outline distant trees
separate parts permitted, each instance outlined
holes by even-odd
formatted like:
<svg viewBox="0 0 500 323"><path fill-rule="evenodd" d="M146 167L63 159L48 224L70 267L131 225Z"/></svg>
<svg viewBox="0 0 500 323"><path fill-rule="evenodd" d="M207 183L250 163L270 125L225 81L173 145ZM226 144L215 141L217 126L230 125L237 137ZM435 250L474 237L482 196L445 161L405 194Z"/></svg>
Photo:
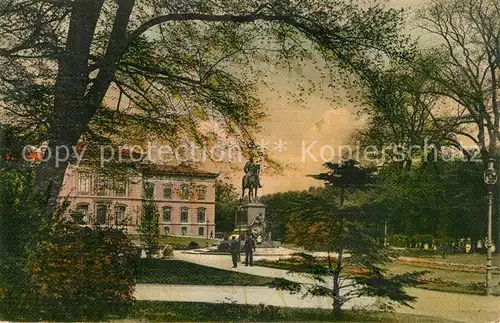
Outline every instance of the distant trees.
<svg viewBox="0 0 500 323"><path fill-rule="evenodd" d="M272 233L273 240L287 241L287 226L289 222L291 214L291 211L297 201L304 199L307 194L307 191L290 191L286 192L281 192L265 195L261 197L261 202L266 205L266 219L270 224L270 228L268 228Z"/></svg>
<svg viewBox="0 0 500 323"><path fill-rule="evenodd" d="M381 183L377 190L377 200L388 220L388 226L391 234L403 234L408 236L421 235L429 235L437 238L443 235L454 239L465 238L471 238L474 246L476 241L485 237L486 219L486 204L484 200L486 189L483 183L483 171L482 164L457 160L448 162L442 161L421 163L415 166L409 171L401 172L388 165L380 171Z"/></svg>
<svg viewBox="0 0 500 323"><path fill-rule="evenodd" d="M235 224L235 215L237 211L239 200L238 201L239 195L235 186L222 180L217 180L215 184L216 197L215 200L215 211L216 231L221 232L227 233L231 232L234 228Z"/></svg>

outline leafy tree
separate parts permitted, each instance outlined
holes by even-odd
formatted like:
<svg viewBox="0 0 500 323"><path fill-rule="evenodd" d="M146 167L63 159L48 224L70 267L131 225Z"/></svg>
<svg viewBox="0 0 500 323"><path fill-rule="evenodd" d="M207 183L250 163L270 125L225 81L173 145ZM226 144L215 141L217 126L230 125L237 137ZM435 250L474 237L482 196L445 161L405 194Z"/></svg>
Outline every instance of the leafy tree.
<svg viewBox="0 0 500 323"><path fill-rule="evenodd" d="M380 170L381 184L377 190L378 194L377 201L382 207L389 221L389 227L393 234L413 235L418 234L426 234L438 237L444 235L456 239L469 237L474 241L484 238L486 223L486 206L484 202L485 188L482 182L483 173L481 164L457 160L446 162L442 161L422 163L413 167L410 171L402 172L395 170L388 165Z"/></svg>
<svg viewBox="0 0 500 323"><path fill-rule="evenodd" d="M329 251L328 262L328 267L323 266L313 257L309 255L301 255L298 260L297 268L302 268L307 264L309 271L318 284L313 285L305 285L277 280L274 286L278 288L318 296L327 296L333 299L333 312L338 319L341 315L341 307L350 300L364 295L382 297L406 305L415 300L402 289L406 286L411 286L418 283L417 279L422 273L415 272L391 276L387 274L383 267L386 262L390 261L385 248L381 248L376 239L375 223L367 213L366 205L351 203L342 207L333 199L335 193L331 187L326 189L320 194L310 194L302 201L296 203L296 208L290 220L289 227L288 239L300 246L313 249L319 245L327 246ZM332 276L332 288L328 287L326 276Z"/></svg>
<svg viewBox="0 0 500 323"><path fill-rule="evenodd" d="M287 241L287 227L291 214L291 210L295 202L302 200L307 195L307 191L289 191L285 192L280 192L266 195L261 197L261 202L266 205L266 221L270 222L268 228L272 233L273 239L283 241Z"/></svg>
<svg viewBox="0 0 500 323"><path fill-rule="evenodd" d="M27 265L29 252L36 246L39 239L39 230L42 223L39 211L44 202L34 198L31 192L31 186L34 176L34 172L28 168L18 169L9 161L1 160L0 165L0 281L0 312L6 316L14 315L22 312L32 307L30 303L25 301L31 294L31 279L25 269Z"/></svg>
<svg viewBox="0 0 500 323"><path fill-rule="evenodd" d="M321 245L327 246L329 252L328 263L328 269L316 266L317 272L313 277L320 283L325 284L324 276L330 274L333 280L331 289L321 284L306 288L305 292L314 295L325 295L333 298L333 310L336 317L341 317L341 307L350 299L364 295L387 297L392 300L406 305L415 299L404 292L403 286L416 284L418 276L422 273L413 273L391 277L385 274L381 266L389 260L385 248L381 248L376 239L377 235L376 226L377 219L370 215L372 209L369 202L359 193L367 190L374 180L373 169L360 167L355 160L348 160L337 164L327 163L328 172L310 176L324 181L326 188L320 192L308 194L303 200L295 203L295 209L289 222L289 239L296 244L311 249ZM303 290L303 286L283 283L284 287L297 291ZM340 195L339 202L335 202L336 195ZM342 289L347 289L346 293L341 293ZM332 258L329 253L334 253ZM350 195L346 198L346 193Z"/></svg>
<svg viewBox="0 0 500 323"><path fill-rule="evenodd" d="M217 1L179 0L167 3L163 0L73 0L12 0L0 4L0 49L2 108L8 112L8 121L18 128L18 132L36 142L47 140L52 154L60 146L73 147L80 141L103 143L118 139L124 141L131 138L148 139L146 134L163 135L165 139L175 142L187 136L208 144L214 137L200 130L206 121L215 121L230 133L239 135L243 145L251 141L251 134L263 112L254 91L261 77L254 67L267 63L300 67L301 59L310 62L321 56L339 77L339 70L351 75L367 75L369 67L384 65L384 56L404 56L406 39L398 35L402 20L401 12L376 5L359 5L354 1L339 2L321 1ZM38 165L35 190L49 196L45 216L52 215L68 161L57 164L54 157Z"/></svg>
<svg viewBox="0 0 500 323"><path fill-rule="evenodd" d="M473 156L473 151L464 146L457 134L457 126L453 111L448 111L442 108L441 96L431 90L435 87L434 81L429 78L428 69L432 69L435 63L432 56L428 57L416 51L415 57L403 62L395 62L386 70L380 72L371 80L366 102L363 109L363 114L369 118L365 127L357 132L354 136L363 147L378 148L371 158L377 158L379 162L396 163L406 169L411 169L413 162L423 160L433 160L443 157L441 153L454 153L450 150L446 151L440 148L455 148L457 157L461 152L469 161Z"/></svg>
<svg viewBox="0 0 500 323"><path fill-rule="evenodd" d="M147 258L151 258L159 248L159 239L160 235L159 222L159 214L157 206L153 198L147 198L143 200L143 206L141 215L140 224L138 229L140 236L141 242L146 251Z"/></svg>
<svg viewBox="0 0 500 323"><path fill-rule="evenodd" d="M438 46L430 49L430 55L434 60L426 70L429 79L433 81L433 86L426 90L457 104L454 115L450 117L448 124L453 125L447 131L466 138L474 143L480 151L485 166L489 157L497 159L496 168L500 169L498 149L500 136L499 124L500 124L499 96L500 90L499 74L500 64L500 49L498 43L498 22L500 18L500 7L497 0L465 0L433 0L418 13L420 27L440 42ZM496 202L496 215L497 221L496 240L500 242L500 203ZM496 186L496 195L500 197L500 182Z"/></svg>
<svg viewBox="0 0 500 323"><path fill-rule="evenodd" d="M372 175L375 169L362 167L358 166L358 162L352 159L336 163L328 162L324 165L328 168L328 172L315 175L308 175L316 179L323 180L326 186L331 186L340 189L339 197L340 199L340 207L344 206L345 194L353 191L366 189L369 184L373 182L374 178Z"/></svg>

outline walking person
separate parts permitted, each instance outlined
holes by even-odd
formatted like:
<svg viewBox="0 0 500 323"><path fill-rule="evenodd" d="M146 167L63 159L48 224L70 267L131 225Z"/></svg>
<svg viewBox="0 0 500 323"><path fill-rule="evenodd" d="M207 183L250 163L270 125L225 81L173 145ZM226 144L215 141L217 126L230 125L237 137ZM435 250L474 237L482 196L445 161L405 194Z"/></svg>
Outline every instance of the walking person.
<svg viewBox="0 0 500 323"><path fill-rule="evenodd" d="M253 252L255 251L256 247L255 242L251 236L249 235L248 235L245 241L244 247L245 253L245 266L248 266L250 263L250 266L253 266Z"/></svg>
<svg viewBox="0 0 500 323"><path fill-rule="evenodd" d="M232 269L233 268L237 268L237 264L239 260L240 250L240 243L238 239L237 241L235 236L232 237L231 248L231 253L233 265Z"/></svg>

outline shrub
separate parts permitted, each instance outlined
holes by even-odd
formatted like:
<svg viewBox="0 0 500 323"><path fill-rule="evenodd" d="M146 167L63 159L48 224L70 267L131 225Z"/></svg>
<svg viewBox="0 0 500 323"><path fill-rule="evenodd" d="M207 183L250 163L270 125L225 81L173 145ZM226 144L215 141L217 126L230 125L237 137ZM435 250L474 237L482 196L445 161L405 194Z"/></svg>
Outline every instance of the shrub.
<svg viewBox="0 0 500 323"><path fill-rule="evenodd" d="M199 244L193 241L189 243L188 246L189 249L196 249L200 247Z"/></svg>
<svg viewBox="0 0 500 323"><path fill-rule="evenodd" d="M410 241L410 237L406 235L402 234L396 234L391 237L390 242L391 245L397 247L407 247Z"/></svg>
<svg viewBox="0 0 500 323"><path fill-rule="evenodd" d="M231 243L227 240L221 241L217 248L218 251L225 252L230 252L231 248Z"/></svg>
<svg viewBox="0 0 500 323"><path fill-rule="evenodd" d="M95 320L103 318L110 314L116 314L127 309L133 300L135 260L135 250L130 241L122 231L115 229L92 229L78 226L68 223L63 223L56 226L56 232L50 240L40 244L29 262L28 269L32 276L35 305L40 310L39 317L46 319L80 320L87 319Z"/></svg>

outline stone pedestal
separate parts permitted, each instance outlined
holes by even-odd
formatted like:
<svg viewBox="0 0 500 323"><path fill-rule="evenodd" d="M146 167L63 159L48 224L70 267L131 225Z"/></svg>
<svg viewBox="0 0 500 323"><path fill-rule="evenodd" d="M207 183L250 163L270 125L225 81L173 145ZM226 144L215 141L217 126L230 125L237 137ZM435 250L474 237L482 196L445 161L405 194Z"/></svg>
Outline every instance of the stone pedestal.
<svg viewBox="0 0 500 323"><path fill-rule="evenodd" d="M247 225L250 226L258 215L262 213L263 218L265 219L265 210L266 206L264 204L260 203L250 203L243 205L243 209L245 214L246 214L247 220Z"/></svg>

